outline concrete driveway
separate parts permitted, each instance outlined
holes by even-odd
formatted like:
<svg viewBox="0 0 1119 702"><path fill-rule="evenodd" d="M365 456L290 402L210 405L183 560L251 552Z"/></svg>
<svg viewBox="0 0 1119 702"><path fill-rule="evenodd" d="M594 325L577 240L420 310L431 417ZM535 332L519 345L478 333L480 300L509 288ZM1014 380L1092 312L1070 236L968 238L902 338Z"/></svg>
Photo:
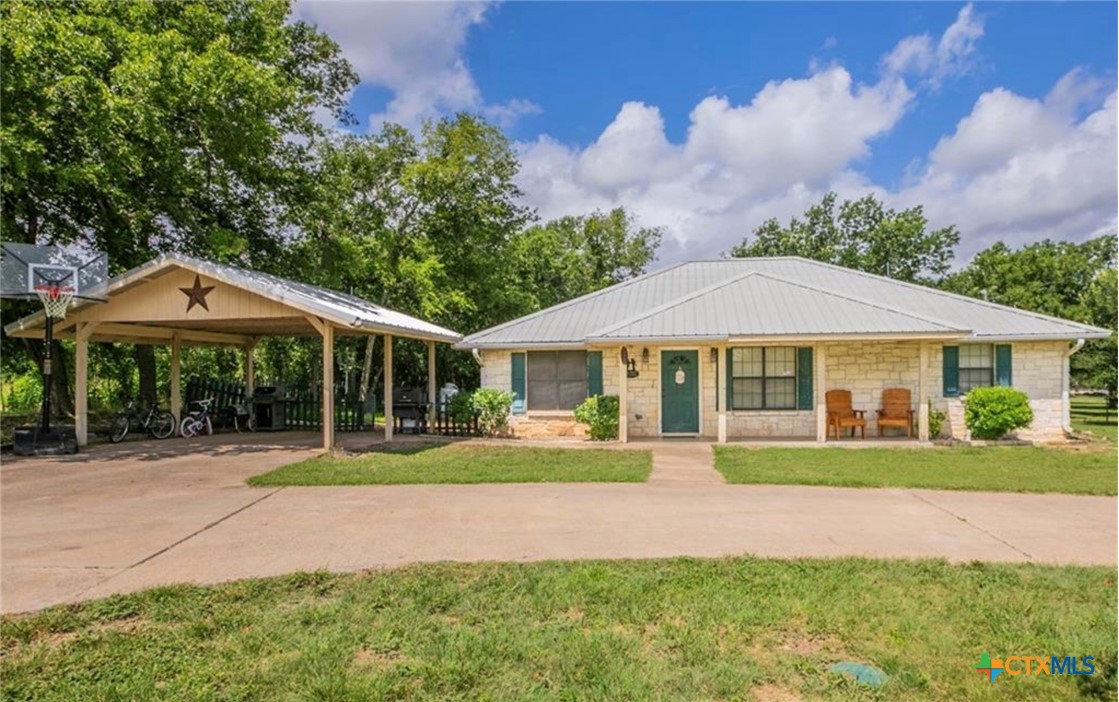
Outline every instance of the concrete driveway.
<svg viewBox="0 0 1119 702"><path fill-rule="evenodd" d="M0 470L0 611L16 612L181 581L207 583L321 568L342 572L436 560L517 560L741 555L802 556L944 557L950 560L1028 561L1116 565L1116 498L1101 497L777 486L727 486L703 477L710 450L703 444L652 446L675 472L647 484L556 484L250 488L243 483L246 477L316 454L317 434L276 436L254 435L231 445L229 436L97 447L72 458L5 460ZM695 455L694 480L688 469L687 456Z"/></svg>

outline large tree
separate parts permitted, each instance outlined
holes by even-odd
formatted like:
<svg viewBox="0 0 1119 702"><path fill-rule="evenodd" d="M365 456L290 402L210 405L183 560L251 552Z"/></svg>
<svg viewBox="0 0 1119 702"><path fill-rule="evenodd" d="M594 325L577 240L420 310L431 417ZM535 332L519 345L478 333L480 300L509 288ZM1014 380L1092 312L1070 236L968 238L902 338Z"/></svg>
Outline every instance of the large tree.
<svg viewBox="0 0 1119 702"><path fill-rule="evenodd" d="M519 294L527 297L527 305L534 309L544 308L612 285L644 273L655 258L663 233L660 228L639 227L622 207L606 213L598 212L583 216L568 216L526 229L514 238L511 255Z"/></svg>
<svg viewBox="0 0 1119 702"><path fill-rule="evenodd" d="M513 238L533 216L522 204L513 179L519 167L511 144L499 129L468 113L429 122L418 136L391 123L375 135L342 137L320 144L314 194L300 209L298 220L305 236L287 251L288 266L317 283L348 291L450 327L470 332L528 312L525 297L517 294L509 248ZM473 377L474 369L465 358L444 356L444 374L461 381ZM402 353L402 381L410 370L423 371L421 349L405 347ZM375 347L371 339L365 350L363 390L371 382Z"/></svg>
<svg viewBox="0 0 1119 702"><path fill-rule="evenodd" d="M844 202L836 209L836 193L828 193L800 217L793 217L785 226L775 219L767 220L754 231L753 240L747 239L729 251L731 257L770 256L800 256L911 282L931 283L946 275L960 237L953 226L931 230L920 206L898 211L888 209L873 195Z"/></svg>
<svg viewBox="0 0 1119 702"><path fill-rule="evenodd" d="M107 251L114 272L134 266L162 250L179 250L266 267L281 246L280 234L291 204L306 197L311 141L324 131L317 118L324 113L345 119L344 104L357 77L332 40L304 22L291 22L288 2L245 0L202 2L113 1L49 2L11 0L0 5L0 173L0 238L42 244L76 244ZM145 347L137 357L147 372L143 395L154 396L152 353Z"/></svg>
<svg viewBox="0 0 1119 702"><path fill-rule="evenodd" d="M1116 330L1116 235L1107 235L1081 243L1045 240L1014 249L1001 242L982 251L964 268L945 279L943 287L951 291L1019 308ZM1110 339L1093 341L1071 359L1073 384L1115 392L1115 335Z"/></svg>

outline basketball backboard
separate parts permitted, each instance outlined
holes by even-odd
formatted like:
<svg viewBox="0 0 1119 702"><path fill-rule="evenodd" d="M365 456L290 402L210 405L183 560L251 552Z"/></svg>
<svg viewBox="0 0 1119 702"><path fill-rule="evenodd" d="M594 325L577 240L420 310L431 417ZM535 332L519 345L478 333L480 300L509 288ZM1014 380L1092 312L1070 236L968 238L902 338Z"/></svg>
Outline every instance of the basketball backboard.
<svg viewBox="0 0 1119 702"><path fill-rule="evenodd" d="M40 246L28 244L4 242L0 246L0 297L8 298L33 299L37 297L36 289L45 286L59 286L72 289L74 298L99 301L105 300L103 287L108 279L107 254L100 252L94 253L54 246Z"/></svg>

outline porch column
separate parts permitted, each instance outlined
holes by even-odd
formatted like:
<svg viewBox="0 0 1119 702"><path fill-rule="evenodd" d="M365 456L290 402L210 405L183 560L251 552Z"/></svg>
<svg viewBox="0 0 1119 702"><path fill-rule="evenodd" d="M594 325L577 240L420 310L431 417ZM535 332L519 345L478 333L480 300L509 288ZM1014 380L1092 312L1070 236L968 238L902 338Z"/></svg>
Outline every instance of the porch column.
<svg viewBox="0 0 1119 702"><path fill-rule="evenodd" d="M437 396L436 377L436 350L434 341L427 341L427 348L428 393L428 429L429 433L434 429Z"/></svg>
<svg viewBox="0 0 1119 702"><path fill-rule="evenodd" d="M918 441L929 441L929 436L928 379L928 361L929 355L927 342L919 342L918 390Z"/></svg>
<svg viewBox="0 0 1119 702"><path fill-rule="evenodd" d="M392 351L392 335L386 334L384 338L384 349L383 354L384 371L383 375L384 381L384 412L385 416L384 433L384 440L390 443L393 439L393 396Z"/></svg>
<svg viewBox="0 0 1119 702"><path fill-rule="evenodd" d="M86 446L88 442L88 341L92 328L89 324L79 323L75 333L75 400L74 404L75 414L75 430L76 438L78 446Z"/></svg>
<svg viewBox="0 0 1119 702"><path fill-rule="evenodd" d="M628 369L625 363L621 362L621 348L619 348L618 353L619 366L620 370L619 385L619 441L623 443L628 443Z"/></svg>
<svg viewBox="0 0 1119 702"><path fill-rule="evenodd" d="M816 415L816 438L819 443L825 443L827 439L826 378L826 347L822 343L815 346L815 360Z"/></svg>
<svg viewBox="0 0 1119 702"><path fill-rule="evenodd" d="M730 370L728 363L727 345L719 345L717 371L718 379L716 391L717 395L716 402L718 408L718 420L717 439L718 443L726 443L728 439L727 412L728 396L727 389Z"/></svg>
<svg viewBox="0 0 1119 702"><path fill-rule="evenodd" d="M170 361L170 411L175 417L177 422L181 421L182 404L181 389L181 334L175 330L172 334Z"/></svg>
<svg viewBox="0 0 1119 702"><path fill-rule="evenodd" d="M334 406L334 371L333 367L334 353L334 329L331 323L324 321L322 332L322 432L324 450L331 451L335 445Z"/></svg>

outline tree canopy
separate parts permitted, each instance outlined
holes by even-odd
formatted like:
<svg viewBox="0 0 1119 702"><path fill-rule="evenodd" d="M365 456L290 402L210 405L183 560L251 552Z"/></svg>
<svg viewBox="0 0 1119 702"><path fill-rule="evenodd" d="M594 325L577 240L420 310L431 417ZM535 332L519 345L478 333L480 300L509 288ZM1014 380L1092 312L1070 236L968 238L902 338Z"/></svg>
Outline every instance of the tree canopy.
<svg viewBox="0 0 1119 702"><path fill-rule="evenodd" d="M954 226L929 231L927 220L920 205L901 211L888 209L873 195L845 201L836 209L837 195L828 192L819 203L808 208L802 217L792 217L786 226L773 217L755 229L752 242L749 237L729 251L731 257L771 256L800 256L910 282L935 282L949 271L959 235Z"/></svg>

